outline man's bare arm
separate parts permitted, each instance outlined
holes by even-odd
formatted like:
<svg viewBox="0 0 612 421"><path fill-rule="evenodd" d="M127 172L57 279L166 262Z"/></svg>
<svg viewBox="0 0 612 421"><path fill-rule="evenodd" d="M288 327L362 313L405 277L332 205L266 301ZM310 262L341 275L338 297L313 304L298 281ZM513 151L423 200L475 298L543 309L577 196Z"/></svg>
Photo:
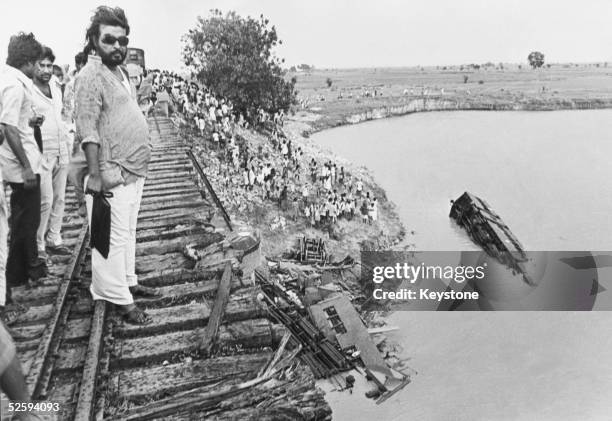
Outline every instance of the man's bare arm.
<svg viewBox="0 0 612 421"><path fill-rule="evenodd" d="M100 192L102 189L102 183L100 175L99 166L99 160L98 155L99 145L96 143L87 143L82 146L83 148L88 166L88 172L89 178L87 182L86 191L90 190L96 192Z"/></svg>

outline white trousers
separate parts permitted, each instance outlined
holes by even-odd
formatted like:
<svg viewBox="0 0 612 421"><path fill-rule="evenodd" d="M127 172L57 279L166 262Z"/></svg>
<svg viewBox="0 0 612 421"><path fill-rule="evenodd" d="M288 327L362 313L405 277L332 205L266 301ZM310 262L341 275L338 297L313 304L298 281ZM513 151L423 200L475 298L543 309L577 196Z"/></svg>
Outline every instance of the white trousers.
<svg viewBox="0 0 612 421"><path fill-rule="evenodd" d="M8 208L5 195L4 183L0 174L0 306L4 306L6 303L6 265L8 245L7 240L9 228L8 227Z"/></svg>
<svg viewBox="0 0 612 421"><path fill-rule="evenodd" d="M92 280L90 291L94 300L105 300L118 305L128 305L133 303L133 298L128 287L137 285L137 278L135 270L136 233L137 219L145 181L145 177L139 177L137 181L131 184L118 186L110 190L114 197L107 198L111 208L111 228L109 254L106 260L97 250L92 249ZM86 195L86 202L90 227L91 221L93 199L92 195ZM85 177L85 186L88 181Z"/></svg>
<svg viewBox="0 0 612 421"><path fill-rule="evenodd" d="M68 171L68 166L64 164L59 164L59 157L49 158L51 168L41 171L41 218L39 228L37 234L37 245L39 251L45 251L45 235L47 235L49 241L56 245L61 245L61 229L65 205L65 196Z"/></svg>

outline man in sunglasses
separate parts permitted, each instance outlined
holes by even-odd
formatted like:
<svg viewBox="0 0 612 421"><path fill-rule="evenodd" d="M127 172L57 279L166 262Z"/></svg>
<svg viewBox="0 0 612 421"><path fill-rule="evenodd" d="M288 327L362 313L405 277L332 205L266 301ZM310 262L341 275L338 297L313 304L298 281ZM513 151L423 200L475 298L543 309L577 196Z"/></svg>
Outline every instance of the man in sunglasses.
<svg viewBox="0 0 612 421"><path fill-rule="evenodd" d="M129 26L123 9L100 6L96 10L86 33L87 45L84 50L90 54L87 63L78 75L75 84L75 108L76 140L85 153L86 161L84 177L78 177L85 185L88 214L91 223L93 195L104 194L111 208L110 244L106 259L97 249L92 248L92 283L90 289L94 300L105 300L116 305L128 323L145 324L150 322L150 317L134 303L133 295L147 296L156 295L155 289L138 286L135 270L136 224L151 151L148 124L138 105L135 88L131 85L128 74L121 66L127 53Z"/></svg>

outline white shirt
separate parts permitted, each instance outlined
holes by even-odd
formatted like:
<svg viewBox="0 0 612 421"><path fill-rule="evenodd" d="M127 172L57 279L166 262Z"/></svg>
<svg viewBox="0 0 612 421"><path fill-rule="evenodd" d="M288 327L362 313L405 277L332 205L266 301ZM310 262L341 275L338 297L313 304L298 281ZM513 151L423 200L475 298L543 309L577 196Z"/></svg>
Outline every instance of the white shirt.
<svg viewBox="0 0 612 421"><path fill-rule="evenodd" d="M43 153L47 159L54 159L59 157L60 164L68 164L69 160L68 139L68 128L62 119L62 108L63 104L61 91L58 85L52 81L49 84L51 94L51 98L48 97L33 83L32 96L35 112L40 115L44 115L45 119L41 127L41 131L43 142ZM42 161L44 166L48 166L46 162Z"/></svg>
<svg viewBox="0 0 612 421"><path fill-rule="evenodd" d="M34 139L33 130L29 125L29 119L33 115L32 82L22 71L7 65L0 70L0 123L16 127L27 158L34 173L39 174L41 170L41 160L42 156ZM0 147L0 163L5 181L19 183L23 183L23 167L11 149L7 139Z"/></svg>
<svg viewBox="0 0 612 421"><path fill-rule="evenodd" d="M130 95L132 94L131 86L130 83L128 75L124 70L120 68L123 78L122 83Z"/></svg>

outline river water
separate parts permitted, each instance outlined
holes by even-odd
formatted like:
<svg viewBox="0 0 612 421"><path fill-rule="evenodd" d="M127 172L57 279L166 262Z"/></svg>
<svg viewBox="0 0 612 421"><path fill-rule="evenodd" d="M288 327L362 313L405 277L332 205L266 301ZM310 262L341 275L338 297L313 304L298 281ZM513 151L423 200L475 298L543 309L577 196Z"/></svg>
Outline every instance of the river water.
<svg viewBox="0 0 612 421"><path fill-rule="evenodd" d="M416 231L407 239L421 250L471 250L475 248L464 232L449 221L450 201L467 190L483 198L497 211L528 250L612 250L612 171L609 166L612 155L612 110L591 111L519 112L453 112L423 113L343 127L318 133L312 138L318 144L355 163L369 168L390 199L398 205L400 215L408 231ZM467 312L461 313L397 312L390 317L389 324L400 328L387 336L404 347L403 355L418 373L404 390L380 406L362 397L369 387L359 377L354 395L334 391L329 385L324 385L336 420L545 420L612 420L612 360L608 352L612 347L612 314L605 312Z"/></svg>
<svg viewBox="0 0 612 421"><path fill-rule="evenodd" d="M368 167L391 200L398 205L400 216L409 232L416 231L407 241L414 242L419 250L467 250L475 248L471 242L449 219L450 201L469 191L486 200L501 217L528 250L612 250L612 235L601 235L612 231L612 110L521 112L443 112L421 113L397 118L385 119L324 131L313 136L314 141L357 164Z"/></svg>

